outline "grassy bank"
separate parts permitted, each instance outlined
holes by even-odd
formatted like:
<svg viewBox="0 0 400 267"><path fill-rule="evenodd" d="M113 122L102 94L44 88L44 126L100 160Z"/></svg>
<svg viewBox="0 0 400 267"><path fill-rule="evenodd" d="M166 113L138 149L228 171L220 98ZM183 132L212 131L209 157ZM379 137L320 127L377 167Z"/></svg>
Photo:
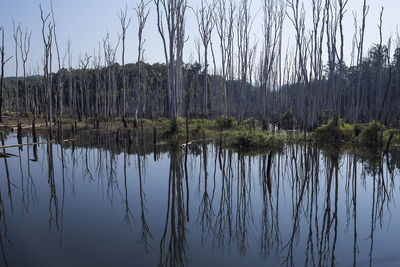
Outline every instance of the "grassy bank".
<svg viewBox="0 0 400 267"><path fill-rule="evenodd" d="M386 150L400 145L400 129L390 129L374 121L368 124L349 124L337 117L333 118L325 125L319 127L313 131L306 133L290 130L280 130L273 133L267 130L263 130L260 122L254 119L250 119L240 122L231 117L221 117L217 120L201 119L189 119L179 118L173 132L170 131L170 121L164 117L156 120L138 119L138 127L132 127L133 123L132 118L127 118L128 127L124 127L121 117L110 120L97 120L93 118L85 118L80 122L75 119L66 117L61 120L56 120L53 128L56 132L60 127L65 130L70 130L76 134L80 132L102 131L115 133L122 138L130 138L141 130L154 135L157 143L175 143L184 144L187 137L189 142L208 140L219 140L224 146L252 150L282 150L285 144L307 142L326 149L337 150L345 150L349 148L363 147L373 151L380 148ZM5 132L16 131L18 124L21 124L22 131L32 131L32 119L22 117L18 118L15 114L8 114L0 125L0 131ZM36 130L47 130L45 119L41 117L36 119Z"/></svg>

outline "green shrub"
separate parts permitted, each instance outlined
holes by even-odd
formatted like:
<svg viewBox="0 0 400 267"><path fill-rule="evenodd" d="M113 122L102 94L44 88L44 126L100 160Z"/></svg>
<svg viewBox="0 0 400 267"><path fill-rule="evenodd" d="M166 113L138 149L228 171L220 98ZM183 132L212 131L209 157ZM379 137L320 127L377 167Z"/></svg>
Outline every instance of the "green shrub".
<svg viewBox="0 0 400 267"><path fill-rule="evenodd" d="M381 127L383 131L386 131L386 127L380 123L378 122L372 121L369 125L364 128L359 137L360 138L360 142L364 145L372 146L376 146L380 143L381 129Z"/></svg>
<svg viewBox="0 0 400 267"><path fill-rule="evenodd" d="M237 126L237 122L233 117L229 116L221 116L217 119L217 123L218 127L220 130L229 129L233 128Z"/></svg>
<svg viewBox="0 0 400 267"><path fill-rule="evenodd" d="M326 144L335 146L343 143L344 142L348 142L353 140L354 129L352 125L344 123L337 115L335 117L328 121L328 124L318 127L315 131L313 136L316 141L321 144Z"/></svg>

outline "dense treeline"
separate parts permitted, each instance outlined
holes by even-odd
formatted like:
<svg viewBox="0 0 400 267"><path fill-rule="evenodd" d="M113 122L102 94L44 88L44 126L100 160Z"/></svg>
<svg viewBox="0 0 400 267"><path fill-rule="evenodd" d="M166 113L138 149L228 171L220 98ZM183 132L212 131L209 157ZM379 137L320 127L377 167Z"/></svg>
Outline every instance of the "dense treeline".
<svg viewBox="0 0 400 267"><path fill-rule="evenodd" d="M251 38L254 18L251 12L251 1L213 0L202 0L198 8L193 9L196 16L200 38L196 44L198 59L196 63L183 64L183 51L186 40L185 34L186 0L154 1L157 14L157 27L164 47L165 63L149 64L143 61L145 41L143 37L150 5L142 1L135 8L139 35L138 58L135 64L125 64L125 39L131 20L126 8L118 15L121 22L122 37L117 44L112 44L108 33L91 56L87 54L80 56L78 67L73 68L69 44L63 60L58 47L53 6L48 15L40 8L43 25L42 32L45 51L42 72L38 67L36 76L26 77L25 66L29 51L30 37L27 29L23 35L20 26L14 27L16 64L19 50L24 69L24 78L18 78L18 65L15 78L6 78L2 89L3 109L15 111L19 114L46 114L46 118L52 122L52 113L57 119L66 115L80 119L90 117L105 119L120 116L126 125L125 117L134 117L134 126L138 117L155 119L161 116L170 117L172 127L179 116L216 118L223 115L243 120L253 117L259 120L266 126L271 122L277 122L286 128L313 129L335 114L352 123L376 120L393 125L399 121L400 77L400 37L394 42L391 37L386 43L382 38L383 8L380 14L379 29L380 42L371 47L367 55L363 55L365 24L369 9L367 1L363 1L362 21L359 26L356 17L350 65L346 65L344 55L343 17L346 13L347 0L311 0L312 25L308 28L305 23L306 11L299 0L263 0L262 21L263 34L257 42ZM295 40L293 47L284 49L282 33L285 19L294 28ZM120 41L122 45L122 66L115 61ZM59 72L53 74L51 61L57 59ZM214 55L219 50L220 59ZM7 58L2 60L3 68Z"/></svg>
<svg viewBox="0 0 400 267"><path fill-rule="evenodd" d="M63 84L62 99L57 91L57 85L53 83L52 92L54 103L54 113L58 115L62 106L67 116L74 116L95 117L101 119L123 115L123 99L122 70L120 64L115 64L109 67L101 68L79 69L71 71L64 69L54 75L52 79L57 80L60 74L67 78ZM368 122L382 119L387 124L396 125L400 118L400 48L396 49L394 56L390 63L386 60L388 51L386 45L380 49L377 44L370 49L367 57L363 59L361 107L357 122ZM168 97L165 64L149 64L142 62L142 71L143 85L136 101L134 89L138 72L138 64L125 64L125 73L127 80L128 88L126 95L128 105L127 116L132 117L134 113L132 102L139 101L139 117L153 119L162 116L168 117ZM352 96L356 91L358 71L358 66L348 67L344 65L341 73L335 73L338 82L343 85L339 91L338 107L333 103L326 72L320 81L311 82L309 103L314 103L313 114L309 114L312 118L312 123L314 127L324 122L335 112L348 121L353 121ZM307 88L302 84L285 84L280 88L272 88L268 91L267 104L267 114L270 121L289 123L287 119L292 117L293 127L300 126L304 104L301 100ZM264 115L260 109L263 92L259 85L251 85L244 96L245 101L240 103L241 83L236 79L227 82L228 102L228 116L237 117L239 108L243 110L244 118L253 117L262 120ZM204 107L203 76L201 64L184 64L184 104L181 108L180 114L185 114L187 105L189 117L202 117ZM221 84L224 80L220 75L208 75L208 94L207 117L216 118L224 114L224 93ZM43 90L43 77L39 76L27 77L27 94L33 98L39 113L46 114L46 96ZM5 110L15 110L16 103L15 90L15 78L7 77L5 81L4 96L7 100L4 104ZM19 90L20 107L26 107L25 91ZM27 98L28 112L32 110L32 98ZM19 87L23 89L23 79L19 77ZM380 68L382 79L377 75ZM60 99L64 102L61 106Z"/></svg>

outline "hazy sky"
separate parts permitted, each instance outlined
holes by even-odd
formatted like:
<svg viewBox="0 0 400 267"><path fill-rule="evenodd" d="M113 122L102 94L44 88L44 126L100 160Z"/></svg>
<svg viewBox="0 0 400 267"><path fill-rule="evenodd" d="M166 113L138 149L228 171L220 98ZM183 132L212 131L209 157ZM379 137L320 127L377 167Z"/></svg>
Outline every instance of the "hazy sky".
<svg viewBox="0 0 400 267"><path fill-rule="evenodd" d="M102 40L109 30L112 42L116 43L117 37L121 29L118 13L127 4L129 13L132 17L132 22L128 30L126 44L127 49L125 62L136 62L137 54L137 23L135 14L132 8L140 1L136 0L53 0L54 6L58 40L61 53L65 53L67 40L70 39L74 62L77 66L79 54L93 53L93 49L98 47L98 42ZM0 0L0 25L4 26L5 32L6 57L14 55L15 44L12 37L13 31L12 20L21 24L23 29L28 28L32 31L31 51L27 63L32 72L37 64L41 64L43 55L43 43L41 33L41 24L39 6L41 2L45 11L49 11L50 7L49 1L31 0ZM367 19L365 45L366 51L374 43L379 42L378 27L380 10L383 5L384 9L384 43L392 34L395 38L397 25L400 21L399 14L400 0L368 0L370 10ZM145 61L152 62L164 62L164 58L161 40L157 31L155 7L152 1L149 6L151 11L144 33L146 39L145 48ZM346 57L350 57L352 39L354 32L352 11L357 12L360 24L363 0L349 0L345 21L345 31L346 41L345 45ZM189 38L185 46L184 59L187 63L191 57L194 61L198 58L193 44L198 35L195 17L192 9L187 9L187 25L186 34ZM254 22L252 38L256 39L262 37L261 24L262 15L261 8L261 0L253 0L252 9L256 18ZM15 62L14 58L6 64L5 72L6 76L15 75ZM291 25L287 21L284 28L285 34L284 48L286 47L289 39L292 34ZM311 11L309 7L311 0L304 0L307 15L306 20L311 21ZM200 0L188 0L188 4L195 9ZM219 49L218 39L214 38L215 52ZM122 61L119 48L118 57L118 62ZM23 75L21 69L18 75Z"/></svg>

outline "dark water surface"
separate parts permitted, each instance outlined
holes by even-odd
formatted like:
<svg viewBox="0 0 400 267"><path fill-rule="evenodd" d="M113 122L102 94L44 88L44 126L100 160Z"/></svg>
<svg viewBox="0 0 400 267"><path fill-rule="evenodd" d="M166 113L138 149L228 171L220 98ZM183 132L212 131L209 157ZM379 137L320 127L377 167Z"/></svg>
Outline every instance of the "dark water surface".
<svg viewBox="0 0 400 267"><path fill-rule="evenodd" d="M7 149L14 157L0 158L0 266L154 266L161 265L218 266L400 266L399 155L394 153L382 158L362 159L351 154L327 155L315 147L287 145L283 153L267 153L251 156L223 148L216 143L193 144L186 150L180 147L154 147L142 138L129 145L123 140L117 146L113 137L95 136L84 144L72 143L44 145ZM17 136L8 135L5 144L17 144ZM24 143L32 140L24 137Z"/></svg>

